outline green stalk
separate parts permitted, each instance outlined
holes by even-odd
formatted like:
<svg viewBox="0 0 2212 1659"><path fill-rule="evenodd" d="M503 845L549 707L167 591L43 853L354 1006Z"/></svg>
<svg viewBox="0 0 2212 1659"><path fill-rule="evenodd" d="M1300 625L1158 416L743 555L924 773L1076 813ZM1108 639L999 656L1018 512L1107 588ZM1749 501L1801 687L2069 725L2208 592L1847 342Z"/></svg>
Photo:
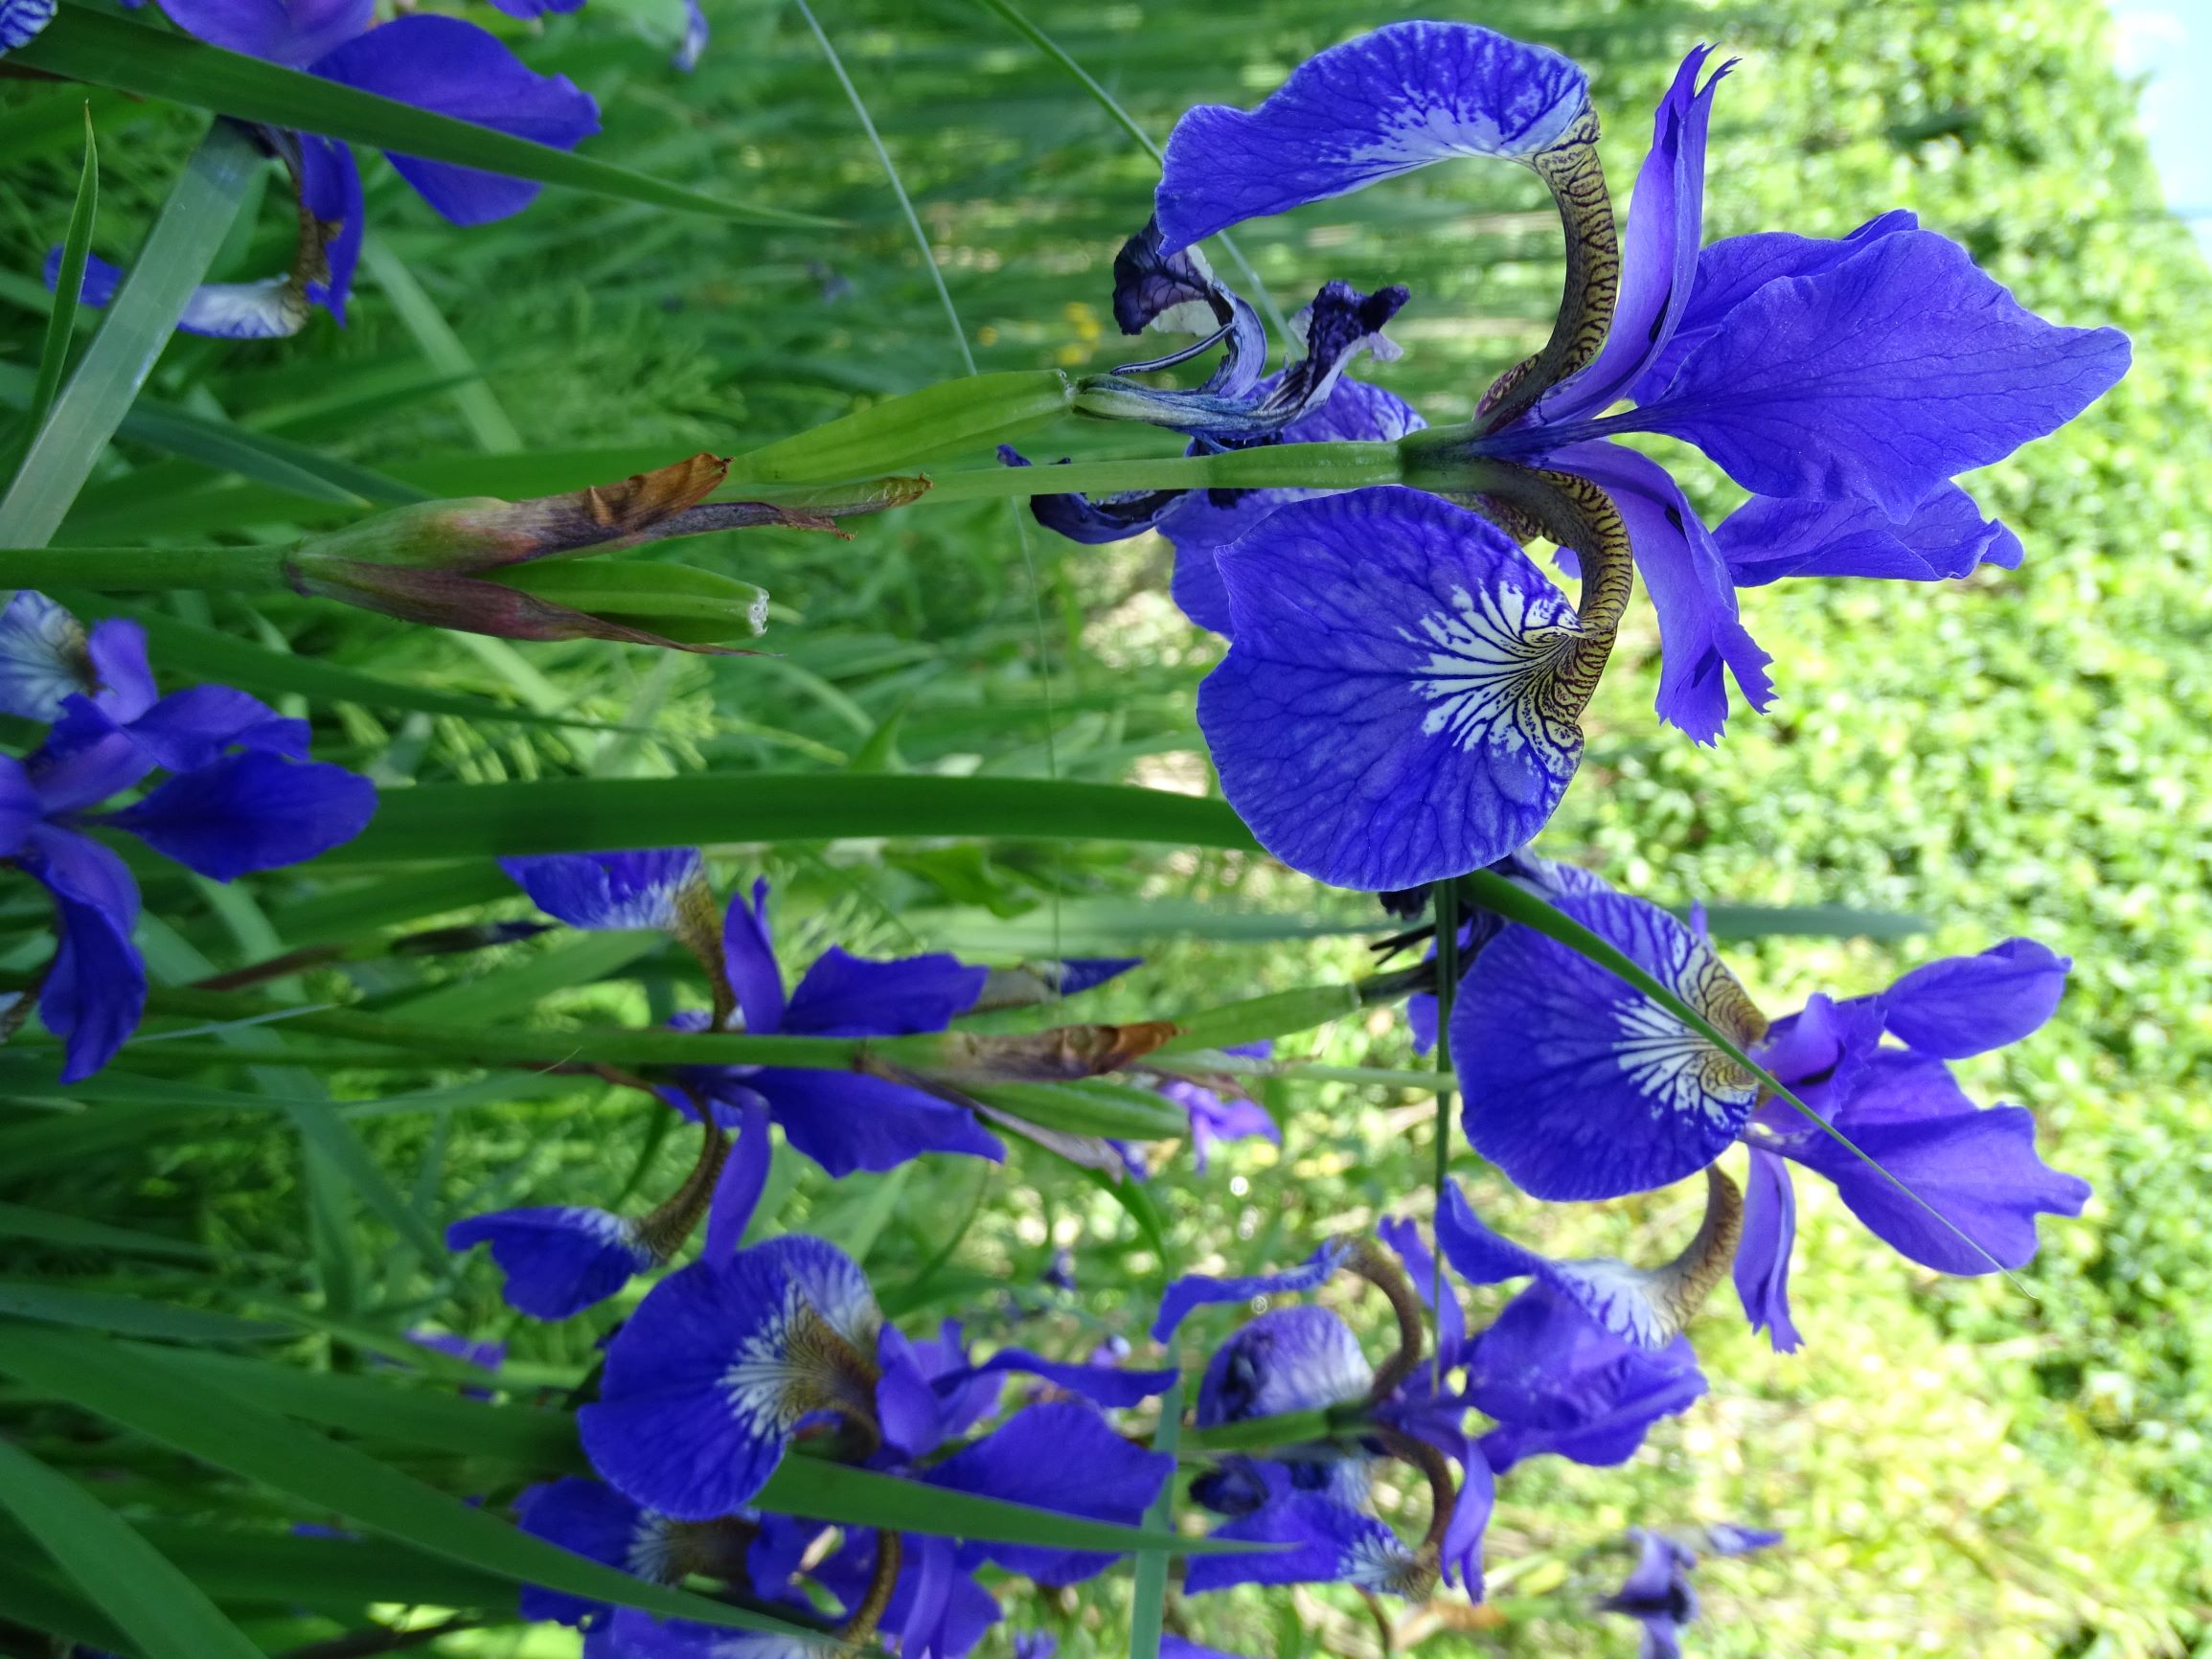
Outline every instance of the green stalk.
<svg viewBox="0 0 2212 1659"><path fill-rule="evenodd" d="M0 588L22 587L45 589L66 587L103 592L207 589L234 592L282 590L289 587L282 567L291 548L287 545L239 548L93 548L31 546L0 549Z"/></svg>
<svg viewBox="0 0 2212 1659"><path fill-rule="evenodd" d="M217 120L195 149L109 307L106 318L34 439L0 508L0 547L43 548L51 540L170 340L185 306L223 244L262 159L241 127Z"/></svg>

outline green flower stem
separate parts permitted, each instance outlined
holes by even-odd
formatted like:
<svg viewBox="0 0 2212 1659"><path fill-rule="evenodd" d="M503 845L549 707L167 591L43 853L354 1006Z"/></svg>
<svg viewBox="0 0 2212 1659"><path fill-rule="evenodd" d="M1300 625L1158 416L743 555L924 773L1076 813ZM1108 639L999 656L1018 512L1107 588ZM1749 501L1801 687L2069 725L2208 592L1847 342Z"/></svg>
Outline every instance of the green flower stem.
<svg viewBox="0 0 2212 1659"><path fill-rule="evenodd" d="M288 589L283 566L293 548L285 544L244 548L91 548L81 547L0 549L0 589L69 587L103 592L198 589L248 592Z"/></svg>

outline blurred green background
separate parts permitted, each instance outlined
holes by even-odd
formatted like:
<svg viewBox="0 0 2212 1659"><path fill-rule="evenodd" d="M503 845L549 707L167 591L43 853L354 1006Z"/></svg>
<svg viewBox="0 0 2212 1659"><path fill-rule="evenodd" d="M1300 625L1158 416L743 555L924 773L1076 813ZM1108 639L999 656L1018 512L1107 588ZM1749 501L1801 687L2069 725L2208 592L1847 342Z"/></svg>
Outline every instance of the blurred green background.
<svg viewBox="0 0 2212 1659"><path fill-rule="evenodd" d="M2053 1223L2021 1283L1942 1281L1897 1259L1807 1182L1793 1290L1805 1350L1770 1354L1723 1291L1694 1331L1714 1390L1621 1471L1528 1465L1502 1482L1488 1607L1438 1606L1402 1630L1435 1653L1627 1654L1635 1627L1587 1610L1628 1566L1621 1530L1730 1520L1787 1529L1787 1548L1702 1569L1699 1653L1749 1656L2212 1654L2212 1251L2203 1230L2212 1106L2212 275L2159 199L2098 3L1781 0L1748 6L1553 0L1403 9L1328 0L1038 2L1026 10L1157 140L1191 102L1255 101L1311 51L1398 15L1458 15L1564 49L1590 66L1623 206L1659 90L1697 40L1741 57L1716 105L1706 235L1775 228L1835 236L1895 205L1956 238L2037 311L2133 335L2133 375L2070 429L1969 483L2023 535L2027 564L1939 587L1806 581L1745 593L1745 621L1775 656L1779 702L1703 751L1653 720L1657 632L1639 608L1592 715L1583 775L1539 847L1666 903L1863 910L1880 938L1758 932L1728 948L1764 1005L1876 989L1911 962L2029 932L2075 957L2073 989L2054 1024L1969 1080L2038 1111L2047 1158L2097 1187L2081 1223ZM464 233L435 221L380 163L369 170L372 248L349 327L257 346L179 339L148 390L157 405L294 440L456 492L569 487L705 447L732 454L964 366L885 170L807 23L789 6L707 0L716 36L695 76L671 69L674 0L594 0L539 30L482 16L603 102L602 157L852 226L773 233L551 192L523 218ZM849 768L1043 774L1208 788L1191 693L1218 651L1167 600L1164 542L1078 549L983 505L863 521L852 541L756 531L681 549L771 589L775 658L679 659L596 646L512 648L296 603L180 596L181 619L407 682L653 731L575 732L344 704L317 753L406 781ZM1107 312L1112 252L1144 218L1157 168L1109 114L999 15L964 0L819 0L818 14L905 186L978 365L1103 367L1127 353ZM1150 1017L1361 971L1375 913L1238 855L900 841L721 853L721 876L772 875L790 964L833 941L878 953L946 944L987 959L1129 950L1149 964L1098 999L1107 1013ZM506 1314L488 1265L422 1259L272 1116L179 1109L139 1095L120 1134L0 1099L0 1196L182 1234L224 1253L220 1274L154 1278L64 1250L11 1250L38 1277L222 1301L257 1281L379 1330L421 1321L513 1341L523 1378L573 1378L616 1307L549 1330ZM1020 1156L1004 1173L958 1165L795 1191L781 1219L862 1249L891 1309L1071 1347L1140 1326L1158 1265L1115 1206L1057 1164ZM1468 163L1245 228L1240 240L1286 312L1327 278L1410 284L1400 363L1364 371L1445 420L1542 335L1558 290L1558 226L1533 179ZM1431 1109L1420 1097L1274 1083L1284 1148L1239 1147L1153 1185L1186 1267L1288 1262L1322 1233L1425 1209ZM423 1218L666 1184L689 1158L634 1099L555 1081L512 1103L425 1071L431 1105L347 1113ZM376 925L528 913L492 873L416 883L271 882L263 903L174 876L149 888L149 954L171 979ZM638 1020L697 996L667 952L580 953L559 937L457 966L365 964L303 994L368 994L427 1019ZM110 457L60 537L82 544L296 534L332 510L228 474L184 439L143 431ZM46 299L34 273L75 190L79 93L0 81L0 367L34 362ZM1668 1254L1696 1219L1684 1192L1593 1208L1519 1202L1463 1151L1456 1165L1502 1226L1557 1252ZM126 260L190 141L186 117L97 94L104 185L96 252ZM1184 1607L1188 1632L1247 1654L1372 1653L1376 1635L1357 1601L1307 1592ZM1118 1650L1117 1591L1110 1582L1021 1604L1075 1655ZM1381 1010L1284 1046L1340 1063L1411 1064L1402 1024ZM226 257L234 274L277 268L291 232L273 199ZM446 1638L432 1652L559 1655L566 1636L512 1628ZM1040 458L1142 447L1129 433L1069 427L1029 446ZM1057 1245L1074 1250L1080 1300L1036 1284ZM156 1482L143 1502L189 1517L207 1492ZM1714 517L1733 487L1677 449ZM344 1100L400 1086L381 1074L327 1079Z"/></svg>

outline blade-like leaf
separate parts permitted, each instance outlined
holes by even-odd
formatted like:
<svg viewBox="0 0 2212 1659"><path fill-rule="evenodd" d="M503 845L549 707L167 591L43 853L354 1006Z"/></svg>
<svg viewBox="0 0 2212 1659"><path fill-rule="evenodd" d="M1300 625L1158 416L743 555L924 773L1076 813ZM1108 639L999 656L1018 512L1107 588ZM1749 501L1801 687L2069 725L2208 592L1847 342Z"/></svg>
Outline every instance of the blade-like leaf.
<svg viewBox="0 0 2212 1659"><path fill-rule="evenodd" d="M152 1659L262 1659L262 1649L229 1622L192 1579L84 1489L5 1441L0 1441L0 1501L81 1591Z"/></svg>
<svg viewBox="0 0 2212 1659"><path fill-rule="evenodd" d="M193 155L111 304L100 330L35 437L0 508L0 545L34 548L46 546L168 344L183 307L224 240L244 198L249 179L263 163L245 132L227 123L216 123ZM58 16L34 45L61 30L65 18Z"/></svg>
<svg viewBox="0 0 2212 1659"><path fill-rule="evenodd" d="M1236 1554L1272 1547L1194 1539L1155 1528L1121 1526L948 1489L816 1458L787 1457L753 1502L761 1510L847 1525L889 1528L905 1533L1119 1554L1149 1546L1174 1555Z"/></svg>
<svg viewBox="0 0 2212 1659"><path fill-rule="evenodd" d="M25 416L25 448L43 424L60 385L72 342L79 296L88 257L98 199L98 154L91 104L83 104L84 152L79 186L65 238L56 290L34 383L31 387Z"/></svg>
<svg viewBox="0 0 2212 1659"><path fill-rule="evenodd" d="M0 1282L0 1315L132 1335L202 1343L251 1342L289 1336L284 1326L153 1302L121 1294L61 1285L9 1280Z"/></svg>
<svg viewBox="0 0 2212 1659"><path fill-rule="evenodd" d="M762 224L818 227L832 222L811 216L726 200L626 169L561 150L102 12L65 0L45 31L11 55L14 62L139 96L163 99L264 125L301 129L423 159L447 162L623 199Z"/></svg>
<svg viewBox="0 0 2212 1659"><path fill-rule="evenodd" d="M114 1226L74 1215L41 1210L11 1202L0 1202L0 1237L43 1242L74 1250L100 1250L125 1254L201 1261L211 1258L214 1253L198 1243Z"/></svg>
<svg viewBox="0 0 2212 1659"><path fill-rule="evenodd" d="M0 1372L198 1459L346 1517L360 1526L516 1582L540 1584L584 1598L733 1628L788 1632L791 1626L684 1592L662 1588L527 1535L484 1511L467 1506L354 1449L256 1408L202 1381L157 1352L30 1326L10 1326L0 1337ZM207 1648L188 1659L209 1659Z"/></svg>
<svg viewBox="0 0 2212 1659"><path fill-rule="evenodd" d="M717 845L864 837L962 836L1155 842L1250 851L1255 843L1232 811L1220 801L1125 785L988 777L737 774L646 780L558 779L487 786L431 785L386 793L372 826L359 838L324 855L323 865L645 848L696 843Z"/></svg>

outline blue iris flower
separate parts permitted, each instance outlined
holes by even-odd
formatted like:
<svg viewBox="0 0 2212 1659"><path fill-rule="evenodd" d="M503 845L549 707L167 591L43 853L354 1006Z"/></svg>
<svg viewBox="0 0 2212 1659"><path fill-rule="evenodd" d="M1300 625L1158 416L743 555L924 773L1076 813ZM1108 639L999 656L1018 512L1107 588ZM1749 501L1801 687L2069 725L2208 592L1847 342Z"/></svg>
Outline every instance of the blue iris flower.
<svg viewBox="0 0 2212 1659"><path fill-rule="evenodd" d="M306 761L308 729L242 692L209 684L159 696L137 623L110 618L89 630L45 596L25 589L0 612L0 713L51 725L41 744L21 760L0 754L0 858L44 885L53 899L58 938L37 999L43 1022L65 1042L64 1082L81 1080L105 1065L141 1019L147 988L146 967L132 938L140 908L139 888L122 857L87 830L121 830L196 873L226 882L243 874L305 862L360 833L376 808L376 789L367 780L332 765ZM171 775L122 807L98 808L161 771Z"/></svg>
<svg viewBox="0 0 2212 1659"><path fill-rule="evenodd" d="M565 78L529 70L493 34L457 18L414 11L376 24L373 0L164 0L163 11L184 31L214 45L559 148L569 149L599 129L597 104ZM190 299L178 326L187 331L235 339L295 334L317 304L342 324L363 234L362 184L352 147L307 131L258 127L258 137L290 170L301 206L302 239L293 272L261 282L201 285ZM519 213L536 196L539 184L393 152L387 159L431 208L454 225L480 225ZM108 303L121 278L117 267L98 259L89 261L80 299L91 306ZM574 9L582 0L494 0L515 17ZM59 249L47 257L47 282L57 281Z"/></svg>
<svg viewBox="0 0 2212 1659"><path fill-rule="evenodd" d="M1736 1283L1748 1315L1785 1351L1798 1345L1786 1293L1795 1207L1787 1166L1793 1162L1825 1176L1862 1223L1909 1260L1952 1274L2023 1266L2035 1254L2037 1215L2078 1215L2090 1194L2087 1183L2046 1168L2036 1152L2033 1115L2017 1106L1978 1107L1958 1085L1946 1062L1996 1049L2030 1035L2056 1009L2070 964L2035 941L2015 938L1976 956L1944 959L1909 971L1885 991L1838 1002L1821 995L1770 1027L1699 930L1645 901L1612 892L1558 898L1559 909L1616 945L1763 1062L1836 1133L1830 1134L1782 1102L1760 1102L1757 1082L1722 1051L1600 965L1520 924L1508 926L1480 951L1463 978L1450 1027L1453 1049L1486 1057L1464 1080L1463 1124L1472 1147L1536 1197L1592 1200L1650 1190L1697 1172L1740 1140L1752 1149Z"/></svg>
<svg viewBox="0 0 2212 1659"><path fill-rule="evenodd" d="M782 1603L825 1528L749 1510L798 1433L816 1425L841 1426L843 1447L873 1469L941 1488L1135 1525L1173 1468L1173 1460L1132 1444L1106 1422L1100 1410L1134 1406L1171 1387L1175 1374L1058 1362L1014 1348L974 1362L956 1325L926 1340L910 1339L884 1324L865 1279L848 1257L820 1239L788 1235L718 1260L711 1255L662 1281L608 1344L600 1398L578 1415L584 1447L606 1485L565 1481L530 1506L524 1526L572 1549L649 1576L692 1570L746 1581L755 1596ZM1072 1584L1106 1569L1113 1557L1054 1548L908 1536L876 1612L905 1653L961 1659L1001 1615L974 1576L987 1562L1047 1584ZM806 1575L851 1611L866 1602L878 1579L877 1538L856 1529ZM696 1627L615 1616L622 1651L675 1655L719 1653ZM956 1444L992 1411L1007 1375L1036 1375L1067 1397L1025 1407L979 1440ZM590 1624L597 1605L536 1593L526 1612Z"/></svg>
<svg viewBox="0 0 2212 1659"><path fill-rule="evenodd" d="M1699 1605L1691 1575L1699 1560L1692 1548L1657 1532L1631 1528L1628 1540L1638 1548L1638 1560L1620 1589L1598 1603L1602 1610L1622 1613L1639 1620L1643 1628L1638 1659L1681 1659L1680 1630L1698 1619ZM1778 1532L1722 1524L1708 1530L1706 1542L1716 1556L1739 1556L1778 1544L1784 1535Z"/></svg>
<svg viewBox="0 0 2212 1659"><path fill-rule="evenodd" d="M1568 232L1568 289L1550 343L1494 385L1468 427L1426 435L1423 457L1461 467L1481 515L1409 490L1205 492L1109 499L1041 497L1040 518L1085 540L1158 526L1177 546L1175 592L1195 619L1229 634L1232 648L1201 691L1199 716L1228 797L1270 852L1335 885L1389 890L1465 873L1521 847L1555 808L1580 759L1579 717L1608 656L1636 570L1653 598L1663 648L1658 714L1701 742L1725 724L1729 677L1756 708L1771 697L1765 654L1738 621L1736 589L1796 574L1931 580L2018 560L2020 544L1951 481L2071 420L2126 373L2129 344L2117 330L2058 328L2024 310L1952 241L1893 213L1836 241L1768 233L1700 246L1706 125L1722 69L1701 80L1709 52L1692 52L1663 100L1620 246L1595 160L1596 126L1583 72L1560 56L1467 24L1395 23L1316 56L1255 110L1194 108L1171 136L1152 225L1117 267L1123 321L1217 323L1238 375L1196 393L1157 392L1109 375L1084 383L1080 407L1188 431L1197 450L1289 440L1400 439L1421 422L1387 395L1294 364L1282 377L1327 393L1311 402L1259 377L1234 299L1190 260L1194 243L1217 232L1455 156L1493 156L1528 166L1551 184ZM1640 431L1687 439L1753 496L1710 531L1663 467L1611 441ZM1516 545L1539 534L1570 549L1561 562L1585 580L1574 606ZM1330 342L1358 344L1354 296L1345 288L1331 312Z"/></svg>
<svg viewBox="0 0 2212 1659"><path fill-rule="evenodd" d="M0 0L0 56L26 44L50 23L56 11L56 0Z"/></svg>

